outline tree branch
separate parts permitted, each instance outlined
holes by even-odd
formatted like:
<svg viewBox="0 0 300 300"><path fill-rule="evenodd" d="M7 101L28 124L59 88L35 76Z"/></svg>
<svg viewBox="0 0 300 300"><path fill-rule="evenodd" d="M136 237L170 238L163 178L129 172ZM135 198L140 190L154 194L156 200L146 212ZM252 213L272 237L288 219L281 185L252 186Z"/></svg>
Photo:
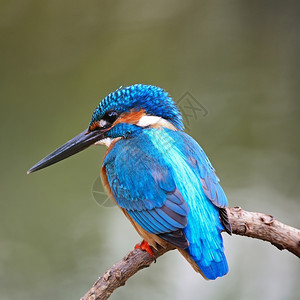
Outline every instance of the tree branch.
<svg viewBox="0 0 300 300"><path fill-rule="evenodd" d="M300 230L284 224L276 220L273 216L261 213L254 212L250 212L243 210L239 207L229 208L227 210L229 217L230 222L232 226L233 233L238 235L250 237L263 240L269 242L275 246L280 250L284 250L285 249L294 254L300 258Z"/></svg>
<svg viewBox="0 0 300 300"><path fill-rule="evenodd" d="M276 220L273 216L255 212L248 212L243 210L239 207L229 208L227 210L232 229L233 234L250 237L263 240L269 242L281 250L286 249L300 258L300 230L297 229L284 224ZM115 265L114 265L108 270L97 280L93 286L80 300L103 300L108 299L115 289L121 286L125 285L126 281L137 272L142 269L149 267L154 260L147 252L138 249L132 251ZM174 249L171 247L166 249L161 248L157 250L153 249L154 254L156 258L162 255L168 251Z"/></svg>

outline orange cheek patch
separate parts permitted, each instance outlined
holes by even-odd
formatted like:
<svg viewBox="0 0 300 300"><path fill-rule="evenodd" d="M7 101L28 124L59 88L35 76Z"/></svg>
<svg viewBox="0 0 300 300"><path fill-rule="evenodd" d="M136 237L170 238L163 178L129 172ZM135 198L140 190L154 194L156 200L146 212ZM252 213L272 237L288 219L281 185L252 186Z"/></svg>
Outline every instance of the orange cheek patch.
<svg viewBox="0 0 300 300"><path fill-rule="evenodd" d="M90 125L89 130L90 131L92 131L100 127L99 124L98 120L97 122L94 122Z"/></svg>
<svg viewBox="0 0 300 300"><path fill-rule="evenodd" d="M123 113L116 121L114 124L115 125L119 123L126 123L133 124L137 124L141 118L141 117L145 115L145 111L146 110L142 109L138 111L131 111L127 113Z"/></svg>

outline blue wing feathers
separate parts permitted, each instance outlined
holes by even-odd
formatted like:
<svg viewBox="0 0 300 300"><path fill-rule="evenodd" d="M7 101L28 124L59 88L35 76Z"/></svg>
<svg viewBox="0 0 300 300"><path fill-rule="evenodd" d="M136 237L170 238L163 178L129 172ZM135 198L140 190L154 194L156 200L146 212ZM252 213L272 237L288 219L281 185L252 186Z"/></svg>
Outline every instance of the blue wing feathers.
<svg viewBox="0 0 300 300"><path fill-rule="evenodd" d="M181 228L183 228L187 225L188 221L186 215L185 216L178 214L174 211L166 206L164 206L161 208L156 209L156 212L167 222L173 226L174 226L174 230Z"/></svg>
<svg viewBox="0 0 300 300"><path fill-rule="evenodd" d="M183 132L164 129L145 128L138 136L118 141L103 161L107 176L113 194L119 206L125 209L128 213L142 228L151 233L156 234L176 246L185 250L196 263L204 275L209 279L214 279L227 273L228 267L223 250L223 243L221 233L224 229L219 217L219 208L227 206L227 199L211 164L201 147L189 136Z"/></svg>
<svg viewBox="0 0 300 300"><path fill-rule="evenodd" d="M168 196L165 202L165 206L176 213L183 216L186 216L188 209L188 207L186 203L184 202L181 206L174 202L170 200L170 196L169 198ZM176 197L172 197L174 195L171 195L173 201L173 199L177 200L177 198Z"/></svg>

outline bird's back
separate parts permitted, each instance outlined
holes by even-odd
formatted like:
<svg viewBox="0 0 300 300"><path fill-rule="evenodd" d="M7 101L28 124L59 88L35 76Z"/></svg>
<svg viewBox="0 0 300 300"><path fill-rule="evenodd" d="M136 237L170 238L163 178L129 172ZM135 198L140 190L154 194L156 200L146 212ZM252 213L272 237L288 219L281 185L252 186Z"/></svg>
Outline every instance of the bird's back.
<svg viewBox="0 0 300 300"><path fill-rule="evenodd" d="M165 128L148 128L129 138L118 141L106 157L103 165L106 171L108 181L114 197L118 204L128 212L131 218L146 230L161 237L179 248L181 252L198 272L208 279L213 279L225 275L228 271L228 265L223 250L223 243L221 233L224 229L219 217L219 207L227 206L227 200L210 163L202 148L189 136L183 132L170 130ZM153 230L154 226L163 223L160 219L148 226L149 222L141 219L149 218L149 211L153 217L153 209L158 211L168 203L168 211L174 208L175 212L180 214L179 206L182 210L181 217L186 213L187 223L178 221L178 217L171 213L165 217L167 223ZM169 233L159 231L166 231L166 227L177 238L174 233L178 229L185 237L188 242L185 246L179 247L168 237ZM176 202L180 197L184 203L180 204ZM181 196L174 195L174 189ZM175 221L180 223L177 228ZM169 220L170 215L174 220ZM174 207L174 203L178 206Z"/></svg>

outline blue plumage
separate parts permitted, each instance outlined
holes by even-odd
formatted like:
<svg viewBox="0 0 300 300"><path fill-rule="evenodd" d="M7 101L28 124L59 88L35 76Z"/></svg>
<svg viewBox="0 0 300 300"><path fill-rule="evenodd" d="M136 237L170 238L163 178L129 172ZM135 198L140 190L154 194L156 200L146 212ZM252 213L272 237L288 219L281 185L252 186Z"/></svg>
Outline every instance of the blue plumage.
<svg viewBox="0 0 300 300"><path fill-rule="evenodd" d="M141 131L136 135L119 141L107 155L104 161L103 166L106 170L108 180L114 196L119 206L127 210L130 216L143 228L152 234L162 234L182 229L188 242L188 247L184 248L199 267L207 279L214 279L227 273L228 268L225 256L223 252L223 243L221 233L224 229L219 218L219 211L217 206L223 207L227 205L227 199L219 184L213 168L201 147L189 136L183 132L164 129L149 128ZM211 188L207 193L204 192L201 181ZM164 207L168 207L168 213L164 212ZM212 200L206 195L213 195Z"/></svg>
<svg viewBox="0 0 300 300"><path fill-rule="evenodd" d="M221 231L231 233L231 229L226 211L227 199L213 168L205 153L195 140L185 133L181 115L172 99L163 89L148 85L137 84L132 86L121 88L104 98L94 112L88 129L63 145L43 159L30 169L28 173L44 168L83 150L93 144L104 144L108 146L101 173L104 185L141 236L154 247L158 245L164 246L168 243L176 247L197 271L202 273L207 279L214 279L227 273L228 267L224 253Z"/></svg>
<svg viewBox="0 0 300 300"><path fill-rule="evenodd" d="M121 88L110 94L104 98L94 112L91 120L90 125L100 120L104 116L107 111L114 110L120 112L129 112L131 109L138 110L142 108L146 110L150 114L164 118L171 122L175 127L181 130L184 128L181 115L178 109L172 99L168 94L168 93L161 88L150 85L137 84L127 87Z"/></svg>

